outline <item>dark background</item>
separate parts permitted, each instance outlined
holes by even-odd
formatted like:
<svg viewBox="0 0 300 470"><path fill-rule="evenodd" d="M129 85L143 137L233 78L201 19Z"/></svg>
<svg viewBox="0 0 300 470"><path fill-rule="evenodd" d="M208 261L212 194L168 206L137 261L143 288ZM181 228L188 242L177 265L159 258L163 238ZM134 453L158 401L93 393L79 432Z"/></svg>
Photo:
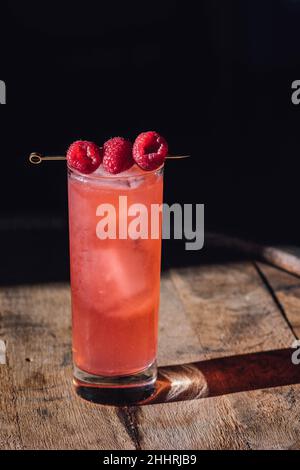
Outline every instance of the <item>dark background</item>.
<svg viewBox="0 0 300 470"><path fill-rule="evenodd" d="M5 283L68 278L68 262L66 171L63 161L31 167L26 160L30 152L37 151L46 154L63 154L71 142L80 138L95 141L100 144L111 136L120 135L133 139L141 131L154 129L166 137L172 154L189 153L192 159L167 163L165 177L165 202L204 203L206 229L236 235L266 243L299 244L298 198L299 186L299 128L300 108L291 103L291 83L300 77L300 0L275 0L129 1L92 2L88 1L77 3L29 1L10 2L5 8L1 5L1 78L7 84L7 105L0 107L1 150L0 219L1 252L0 281ZM169 263L181 259L183 246L165 243L164 259Z"/></svg>

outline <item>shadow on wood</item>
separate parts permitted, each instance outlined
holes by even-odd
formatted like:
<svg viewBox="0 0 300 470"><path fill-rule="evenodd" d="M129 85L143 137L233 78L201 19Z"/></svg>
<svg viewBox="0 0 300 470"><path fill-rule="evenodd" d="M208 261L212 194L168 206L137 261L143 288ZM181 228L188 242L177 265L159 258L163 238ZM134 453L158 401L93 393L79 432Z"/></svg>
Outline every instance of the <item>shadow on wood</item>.
<svg viewBox="0 0 300 470"><path fill-rule="evenodd" d="M220 358L199 362L160 368L155 393L147 400L141 404L147 404L162 403L218 396L238 392L295 384L300 383L300 365L292 364L292 355L295 349L286 349L274 350Z"/></svg>

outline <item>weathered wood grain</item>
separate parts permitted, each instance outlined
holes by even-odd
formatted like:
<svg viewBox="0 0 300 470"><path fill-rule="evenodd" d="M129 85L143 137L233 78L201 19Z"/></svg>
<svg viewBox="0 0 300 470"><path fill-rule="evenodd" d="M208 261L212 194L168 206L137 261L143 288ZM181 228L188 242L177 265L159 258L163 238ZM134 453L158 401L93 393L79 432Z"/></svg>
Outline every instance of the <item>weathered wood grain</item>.
<svg viewBox="0 0 300 470"><path fill-rule="evenodd" d="M258 263L259 268L266 278L271 289L278 300L297 338L300 338L300 279L285 272L262 263Z"/></svg>
<svg viewBox="0 0 300 470"><path fill-rule="evenodd" d="M111 449L134 448L132 441L113 408L93 406L77 397L73 391L71 365L70 309L69 288L63 285L46 285L48 286L1 288L0 293L0 312L1 337L7 341L7 352L8 366L0 366L0 396L1 403L0 448L5 449L15 448L32 449L85 449L94 448Z"/></svg>
<svg viewBox="0 0 300 470"><path fill-rule="evenodd" d="M75 396L72 385L69 286L60 284L0 288L0 339L6 342L7 365L0 365L0 449L161 449L208 448L212 449L299 448L300 438L300 416L299 387L295 373L288 386L275 387L287 382L277 380L274 373L270 384L273 388L249 391L251 387L260 386L263 374L252 368L253 380L241 380L240 389L230 388L230 376L224 372L232 356L289 348L294 338L292 331L254 265L249 262L172 270L162 280L159 364L168 372L168 366L202 364L201 373L207 374L209 368L218 372L223 360L227 360L221 372L202 394L208 398L122 408L94 405ZM214 386L221 394L227 385L226 393L241 390L237 393L209 398ZM240 378L247 377L247 361L241 364ZM280 374L282 364L274 371ZM221 361L214 364L210 360Z"/></svg>
<svg viewBox="0 0 300 470"><path fill-rule="evenodd" d="M140 439L144 448L217 449L238 449L297 448L300 435L300 426L297 422L300 413L299 384L293 386L239 393L216 398L209 398L184 402L154 405L158 410L154 421L154 411L148 406L141 408L139 419ZM294 336L263 281L251 263L236 263L223 266L205 266L198 268L186 268L173 271L172 278L187 317L197 333L203 360L224 356L277 349L291 346ZM209 385L207 381L202 396L209 396ZM243 364L241 372L241 380L247 366Z"/></svg>
<svg viewBox="0 0 300 470"><path fill-rule="evenodd" d="M141 408L138 415L138 425L140 432L140 443L143 448L150 449L239 449L247 450L254 449L299 449L300 437L300 410L299 401L300 385L296 386L254 391L245 393L240 393L214 398L148 406Z"/></svg>
<svg viewBox="0 0 300 470"><path fill-rule="evenodd" d="M181 300L178 296L169 272L164 274L161 284L161 289L159 331L158 362L159 366L163 366L173 364L182 364L199 361L202 357L202 352L200 348L197 334L185 313Z"/></svg>
<svg viewBox="0 0 300 470"><path fill-rule="evenodd" d="M262 281L259 277L253 263L233 263L215 266L204 266L193 268L183 268L172 271L171 275L179 298L180 298L187 317L198 336L202 354L202 359L206 359L228 355L232 355L290 347L294 338L290 329Z"/></svg>

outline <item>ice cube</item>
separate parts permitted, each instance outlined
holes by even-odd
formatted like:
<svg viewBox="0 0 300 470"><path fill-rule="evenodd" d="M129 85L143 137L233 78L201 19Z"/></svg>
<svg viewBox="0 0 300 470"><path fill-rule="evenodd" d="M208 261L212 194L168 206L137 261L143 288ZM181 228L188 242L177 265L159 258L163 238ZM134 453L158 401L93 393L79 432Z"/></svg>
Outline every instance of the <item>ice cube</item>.
<svg viewBox="0 0 300 470"><path fill-rule="evenodd" d="M134 257L131 249L125 252L126 248L122 250L111 248L106 248L99 253L99 258L101 259L101 263L105 272L104 276L105 290L112 289L113 295L117 298L130 298L131 296L136 294L145 287L145 281L143 273L143 264L138 253L134 253Z"/></svg>

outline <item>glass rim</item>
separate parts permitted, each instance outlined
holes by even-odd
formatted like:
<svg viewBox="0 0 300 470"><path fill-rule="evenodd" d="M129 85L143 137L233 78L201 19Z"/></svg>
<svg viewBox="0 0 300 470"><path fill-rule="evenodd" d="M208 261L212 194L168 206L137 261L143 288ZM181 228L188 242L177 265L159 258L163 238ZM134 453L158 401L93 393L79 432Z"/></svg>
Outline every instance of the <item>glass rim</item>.
<svg viewBox="0 0 300 470"><path fill-rule="evenodd" d="M151 175L158 174L162 174L164 169L164 162L161 166L156 169L148 171L142 169L143 173L128 175L122 175L123 172L116 174L112 174L108 173L105 175L101 174L101 175L97 174L97 169L95 172L88 174L84 174L75 169L70 167L67 163L68 175L78 177L82 179L91 180L109 180L111 181L124 180L142 178L147 177Z"/></svg>

